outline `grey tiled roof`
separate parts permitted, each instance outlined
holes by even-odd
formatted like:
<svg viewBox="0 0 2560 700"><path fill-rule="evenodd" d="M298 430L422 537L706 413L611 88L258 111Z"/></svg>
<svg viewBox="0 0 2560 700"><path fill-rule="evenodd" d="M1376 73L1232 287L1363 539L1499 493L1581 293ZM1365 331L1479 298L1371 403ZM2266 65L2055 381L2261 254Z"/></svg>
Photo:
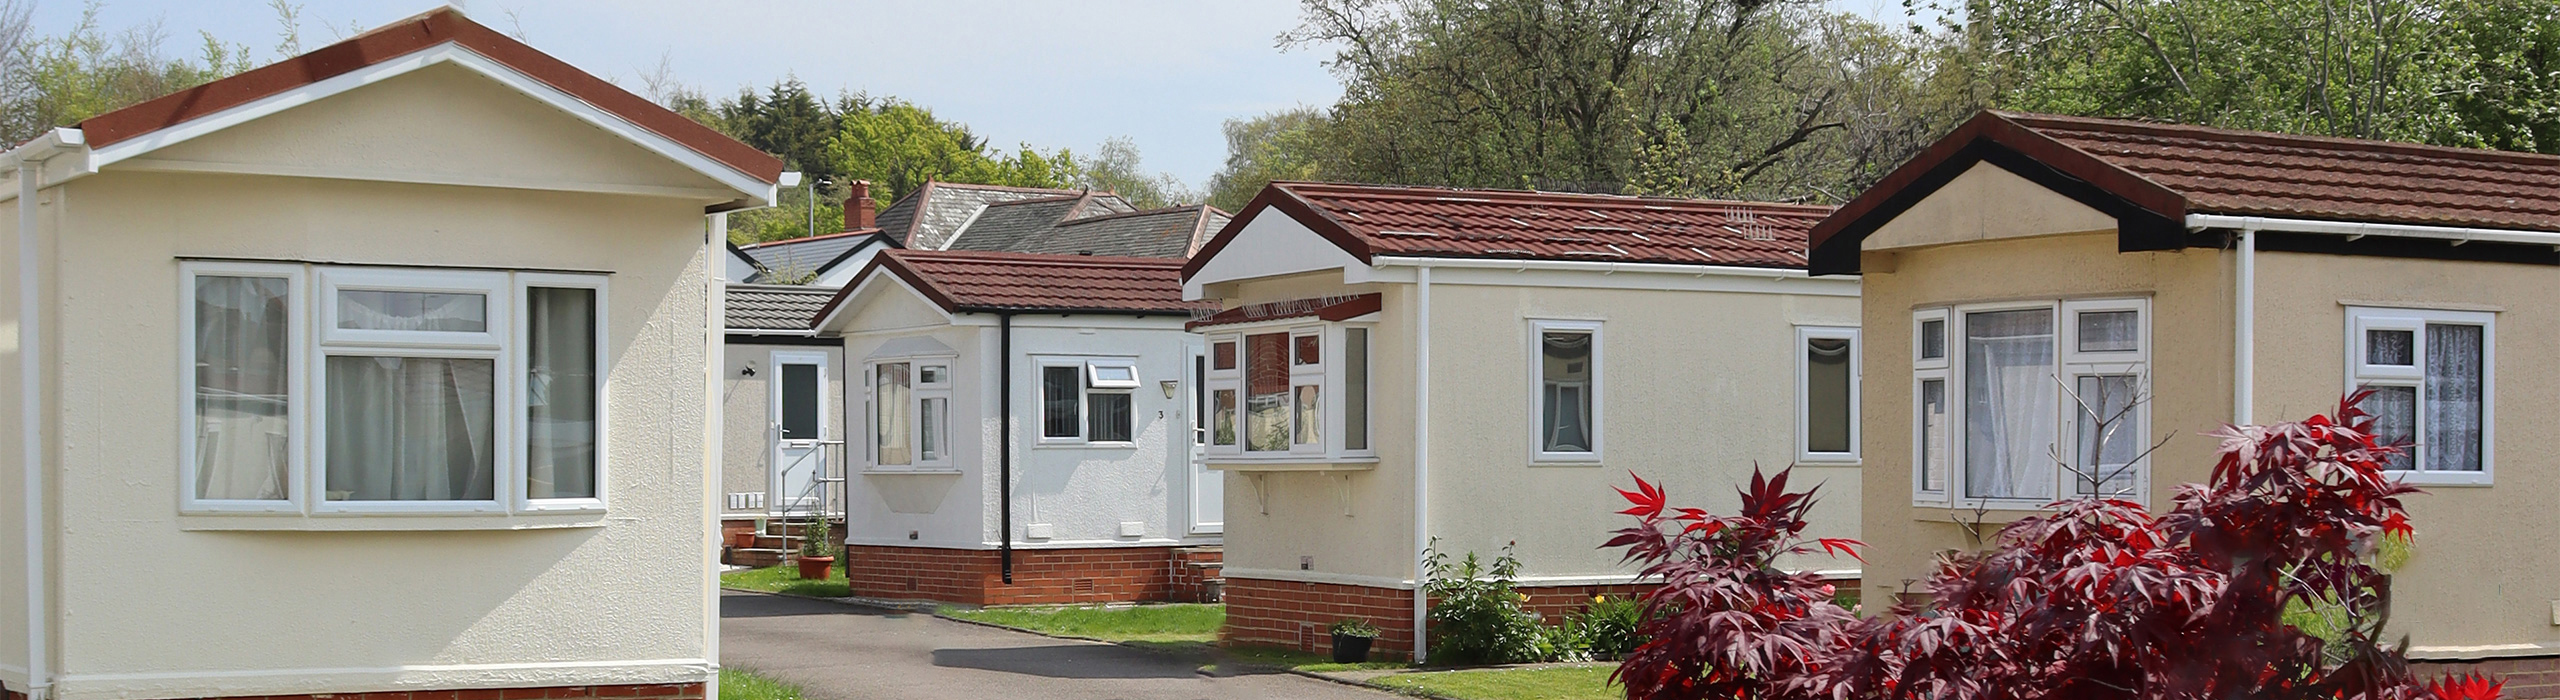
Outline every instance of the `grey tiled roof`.
<svg viewBox="0 0 2560 700"><path fill-rule="evenodd" d="M1008 250L1015 252L1073 254L1108 256L1185 258L1230 218L1223 211L1203 205L1187 206L1084 218L1064 222L1043 234L1021 240ZM965 241L977 235L974 225Z"/></svg>
<svg viewBox="0 0 2560 700"><path fill-rule="evenodd" d="M837 289L817 287L745 284L730 284L726 291L726 328L734 330L761 330L802 331L809 330L816 314L836 293Z"/></svg>
<svg viewBox="0 0 2560 700"><path fill-rule="evenodd" d="M990 204L1020 200L1083 194L1082 190L1011 187L939 182L928 182L874 217L875 225L907 248L925 250L942 249L971 217Z"/></svg>
<svg viewBox="0 0 2560 700"><path fill-rule="evenodd" d="M1057 226L1088 218L1133 212L1136 208L1121 197L1106 192L999 203L988 206L945 247L950 250L1005 251L1021 252L1025 246L1052 235Z"/></svg>
<svg viewBox="0 0 2560 700"><path fill-rule="evenodd" d="M842 233L763 243L742 247L742 251L766 269L745 281L752 283L772 283L774 275L812 275L826 272L825 268L849 251L857 248L871 240L873 231Z"/></svg>

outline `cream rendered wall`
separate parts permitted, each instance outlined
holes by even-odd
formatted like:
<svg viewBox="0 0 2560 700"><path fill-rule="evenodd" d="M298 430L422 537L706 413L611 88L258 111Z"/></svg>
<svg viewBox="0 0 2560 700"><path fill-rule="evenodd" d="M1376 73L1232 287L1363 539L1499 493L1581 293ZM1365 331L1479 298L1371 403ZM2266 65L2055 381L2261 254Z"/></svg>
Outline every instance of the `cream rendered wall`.
<svg viewBox="0 0 2560 700"><path fill-rule="evenodd" d="M2345 390L2345 305L2455 309L2495 312L2492 486L2425 486L2427 493L2404 498L2418 532L2414 556L2394 580L2393 627L2410 637L2414 655L2444 659L2560 652L2560 630L2550 612L2560 599L2560 555L2536 535L2560 530L2560 513L2551 506L2560 490L2560 465L2547 446L2560 441L2560 417L2547 408L2560 394L2560 374L2548 364L2560 334L2560 311L2547 302L2560 274L2547 266L2263 252L2258 261L2256 417L2264 421L2292 420L2331 410Z"/></svg>
<svg viewBox="0 0 2560 700"><path fill-rule="evenodd" d="M710 678L711 598L702 568L711 551L705 469L708 280L718 262L704 247L703 197L652 197L265 176L109 171L67 184L58 264L59 428L60 489L59 580L145 583L64 587L58 599L60 696L68 700L359 691L427 687L693 682ZM608 271L608 515L546 519L542 529L456 529L507 525L492 518L326 518L178 515L180 255ZM357 179L375 165L395 166L409 176L463 179L512 174L532 181L670 184L698 194L717 184L606 138L538 102L433 70L379 83L155 154L218 167L291 166L305 172ZM331 527L349 531L268 531L272 527Z"/></svg>
<svg viewBox="0 0 2560 700"><path fill-rule="evenodd" d="M992 508L989 494L995 489L995 380L986 350L993 347L992 330L959 325L885 274L845 301L844 317L832 330L844 333L847 380L842 383L847 411L841 418L849 459L857 468L849 483L848 540L851 544L964 548L991 548L994 531L980 511ZM893 348L924 345L926 340L952 350L951 414L952 467L874 469L869 387L863 376L870 362L887 356L912 357Z"/></svg>
<svg viewBox="0 0 2560 700"><path fill-rule="evenodd" d="M772 412L775 371L773 352L822 352L826 357L820 391L824 414L820 425L823 440L845 440L845 382L847 378L843 348L835 346L727 343L721 377L723 434L721 474L722 486L718 504L724 518L757 518L767 516L769 508L731 509L726 495L739 492L766 493L769 485L773 442ZM752 378L742 375L750 363L757 372ZM829 472L843 474L842 465L830 465Z"/></svg>
<svg viewBox="0 0 2560 700"><path fill-rule="evenodd" d="M7 284L0 284L0 365L0 427L0 471L0 511L8 514L0 516L0 685L15 690L27 687L27 562L24 557L25 517L23 509L25 487L19 419L21 390L18 338L18 200L0 201L0 230L9 232L0 251L0 270L6 270Z"/></svg>
<svg viewBox="0 0 2560 700"><path fill-rule="evenodd" d="M1973 549L1977 544L1957 522L1982 521L1985 536L2029 511L1990 511L1914 505L1911 486L1913 398L1911 314L1915 309L1984 301L2146 296L2151 300L2151 440L2168 440L2152 457L2150 506L2165 509L2178 484L2207 479L2218 441L2205 434L2231 418L2232 272L2220 250L2200 249L2166 252L2117 253L2115 232L2107 231L1904 249L1890 254L1898 259L1892 272L1881 271L1877 253L1868 252L1864 286L1865 379L1861 441L1865 452L1864 539L1867 543L1866 600L1889 601L1906 587L1918 593L1939 551ZM2031 197L2023 194L1924 200L1924 204L1990 207ZM2261 372L2276 362L2261 359Z"/></svg>

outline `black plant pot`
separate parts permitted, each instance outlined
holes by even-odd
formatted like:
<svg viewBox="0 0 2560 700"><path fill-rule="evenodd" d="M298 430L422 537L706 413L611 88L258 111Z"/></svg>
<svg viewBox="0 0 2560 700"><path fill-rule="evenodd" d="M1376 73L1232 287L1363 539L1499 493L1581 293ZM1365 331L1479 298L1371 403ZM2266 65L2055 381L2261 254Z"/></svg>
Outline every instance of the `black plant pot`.
<svg viewBox="0 0 2560 700"><path fill-rule="evenodd" d="M1355 636L1332 634L1332 660L1336 663L1365 663L1368 659L1371 646L1374 641L1374 637Z"/></svg>

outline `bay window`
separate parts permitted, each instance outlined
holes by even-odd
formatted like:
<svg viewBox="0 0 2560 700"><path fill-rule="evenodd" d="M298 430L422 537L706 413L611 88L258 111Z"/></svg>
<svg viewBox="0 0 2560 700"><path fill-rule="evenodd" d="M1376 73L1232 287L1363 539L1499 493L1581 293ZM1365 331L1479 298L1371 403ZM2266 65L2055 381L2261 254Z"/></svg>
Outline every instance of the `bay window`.
<svg viewBox="0 0 2560 700"><path fill-rule="evenodd" d="M1125 358L1043 358L1038 360L1041 415L1040 444L1085 444L1130 445L1133 441L1134 417L1134 390L1140 385L1133 360Z"/></svg>
<svg viewBox="0 0 2560 700"><path fill-rule="evenodd" d="M868 364L870 396L872 460L875 468L950 467L949 410L951 390L950 356L876 360Z"/></svg>
<svg viewBox="0 0 2560 700"><path fill-rule="evenodd" d="M2359 406L2373 416L2373 430L2378 443L2404 445L2407 451L2391 459L2386 466L2407 482L2440 485L2485 485L2491 483L2492 446L2493 315L2481 312L2358 307L2347 309L2348 388L2370 392Z"/></svg>
<svg viewBox="0 0 2560 700"><path fill-rule="evenodd" d="M2140 298L1980 305L1919 311L1913 315L1913 490L1916 503L2036 507L2062 497L2095 495L2141 501L2148 486L2144 455L2148 445L2148 303Z"/></svg>
<svg viewBox="0 0 2560 700"><path fill-rule="evenodd" d="M1530 323L1533 344L1532 429L1532 461L1546 463L1587 463L1601 460L1601 328L1598 322L1537 320Z"/></svg>
<svg viewBox="0 0 2560 700"><path fill-rule="evenodd" d="M192 370L184 419L182 507L193 512L351 513L491 513L602 508L602 277L582 275L189 261L182 266L185 364Z"/></svg>
<svg viewBox="0 0 2560 700"><path fill-rule="evenodd" d="M1370 328L1330 322L1310 325L1284 325L1210 334L1206 378L1208 452L1213 456L1281 459L1311 456L1323 458L1361 457L1370 451Z"/></svg>

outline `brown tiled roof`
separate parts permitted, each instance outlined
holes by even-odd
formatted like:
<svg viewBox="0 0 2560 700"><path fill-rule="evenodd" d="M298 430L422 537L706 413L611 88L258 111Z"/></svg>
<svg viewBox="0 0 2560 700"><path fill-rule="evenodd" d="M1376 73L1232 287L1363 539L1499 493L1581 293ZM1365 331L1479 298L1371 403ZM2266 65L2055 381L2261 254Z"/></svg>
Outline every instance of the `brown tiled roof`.
<svg viewBox="0 0 2560 700"><path fill-rule="evenodd" d="M1185 327L1191 331L1207 327L1299 318L1315 318L1327 321L1339 321L1377 312L1382 308L1382 294L1366 294L1291 300L1244 305L1229 309L1189 322Z"/></svg>
<svg viewBox="0 0 2560 700"><path fill-rule="evenodd" d="M782 161L620 88L494 30L465 18L459 11L446 7L387 25L301 55L90 118L78 124L88 145L101 148L448 42L513 69L765 183L778 182Z"/></svg>
<svg viewBox="0 0 2560 700"><path fill-rule="evenodd" d="M2118 218L2126 250L2176 248L2196 243L2183 226L2188 214L2244 215L2319 220L2560 232L2560 157L2541 155L2094 118L1988 111L1979 114L1844 206L1815 228L1809 241L1816 273L1856 271L1857 242L1975 163L1990 161Z"/></svg>
<svg viewBox="0 0 2560 700"><path fill-rule="evenodd" d="M852 283L834 297L816 316L825 319L870 276L884 272L896 275L947 312L1033 312L1195 316L1217 310L1212 301L1185 301L1179 276L1181 259L1082 256L976 251L930 251L884 249Z"/></svg>
<svg viewBox="0 0 2560 700"><path fill-rule="evenodd" d="M1269 186L1193 258L1192 271L1223 248L1251 219L1276 207L1365 262L1375 255L1664 263L1802 269L1804 244L1810 228L1830 212L1829 207L1746 202L1523 191L1291 182L1276 182Z"/></svg>

